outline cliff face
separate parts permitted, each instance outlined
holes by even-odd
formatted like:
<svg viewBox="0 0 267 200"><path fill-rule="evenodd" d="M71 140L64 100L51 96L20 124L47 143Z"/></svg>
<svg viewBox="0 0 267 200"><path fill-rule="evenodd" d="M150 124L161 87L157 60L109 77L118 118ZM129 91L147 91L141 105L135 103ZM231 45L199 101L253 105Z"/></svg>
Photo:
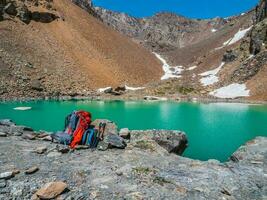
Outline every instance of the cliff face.
<svg viewBox="0 0 267 200"><path fill-rule="evenodd" d="M101 8L95 7L94 9L95 11L103 21L104 23L125 35L133 38L137 41L141 43L148 48L154 51L165 51L183 47L196 43L201 40L210 36L214 30L215 31L221 28L227 21L221 18L218 18L210 20L196 20L190 19L170 13L159 13L151 17L141 19L132 17L124 13L119 13L111 11Z"/></svg>
<svg viewBox="0 0 267 200"><path fill-rule="evenodd" d="M267 1L265 0L260 0L260 2L258 6L256 8L256 22L258 22L262 21L266 18L267 14Z"/></svg>

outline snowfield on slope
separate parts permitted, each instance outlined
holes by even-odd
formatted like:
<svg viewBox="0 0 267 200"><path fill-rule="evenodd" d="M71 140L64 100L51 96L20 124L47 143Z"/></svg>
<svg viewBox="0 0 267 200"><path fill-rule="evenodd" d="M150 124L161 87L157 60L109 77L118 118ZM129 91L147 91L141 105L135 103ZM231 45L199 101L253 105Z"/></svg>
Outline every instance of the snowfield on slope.
<svg viewBox="0 0 267 200"><path fill-rule="evenodd" d="M246 36L247 32L250 31L253 26L251 26L248 28L243 30L239 29L239 31L235 34L233 38L231 38L225 42L224 41L223 46L217 48L214 50L218 50L224 48L226 46L232 45L233 44L239 41Z"/></svg>
<svg viewBox="0 0 267 200"><path fill-rule="evenodd" d="M167 61L158 54L154 52L153 53L163 64L163 70L165 74L161 77L161 80L166 80L170 78L180 78L181 76L182 71L184 71L183 66L171 66L167 64Z"/></svg>
<svg viewBox="0 0 267 200"><path fill-rule="evenodd" d="M103 88L100 88L97 90L98 92L103 93L104 92L112 89L112 87L107 87Z"/></svg>
<svg viewBox="0 0 267 200"><path fill-rule="evenodd" d="M247 89L245 84L242 84L234 83L227 86L223 87L222 87L211 92L209 94L216 97L221 98L231 98L244 97L248 97L250 92L251 91Z"/></svg>
<svg viewBox="0 0 267 200"><path fill-rule="evenodd" d="M200 79L201 84L204 86L212 85L213 84L219 81L219 78L216 76L217 74L221 69L225 63L223 62L222 62L219 67L213 70L208 71L200 74L198 75L204 76L204 77Z"/></svg>
<svg viewBox="0 0 267 200"><path fill-rule="evenodd" d="M132 87L125 85L125 89L128 90L132 90L133 91L145 89L145 87Z"/></svg>

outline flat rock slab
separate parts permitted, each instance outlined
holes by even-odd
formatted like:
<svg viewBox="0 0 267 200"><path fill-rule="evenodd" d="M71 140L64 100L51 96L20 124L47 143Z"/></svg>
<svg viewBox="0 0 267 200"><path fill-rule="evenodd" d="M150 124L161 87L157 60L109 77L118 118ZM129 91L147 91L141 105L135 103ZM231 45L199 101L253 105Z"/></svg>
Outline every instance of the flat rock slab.
<svg viewBox="0 0 267 200"><path fill-rule="evenodd" d="M0 179L4 179L7 180L13 177L14 177L14 176L13 172L2 172L4 173L0 173Z"/></svg>
<svg viewBox="0 0 267 200"><path fill-rule="evenodd" d="M38 190L32 199L44 199L48 200L49 199L53 199L55 198L66 190L68 186L67 185L66 183L62 182L50 182L45 185L40 189Z"/></svg>
<svg viewBox="0 0 267 200"><path fill-rule="evenodd" d="M7 134L3 132L0 132L0 137L7 137Z"/></svg>

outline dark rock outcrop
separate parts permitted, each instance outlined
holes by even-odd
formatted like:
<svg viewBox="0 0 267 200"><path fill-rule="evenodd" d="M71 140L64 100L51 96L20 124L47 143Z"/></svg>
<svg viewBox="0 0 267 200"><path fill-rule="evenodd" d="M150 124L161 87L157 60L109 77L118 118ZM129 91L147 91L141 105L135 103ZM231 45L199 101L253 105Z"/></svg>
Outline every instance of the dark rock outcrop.
<svg viewBox="0 0 267 200"><path fill-rule="evenodd" d="M31 20L31 13L28 9L26 5L24 5L22 6L17 9L18 13L18 17L19 17L21 21L27 24L29 24Z"/></svg>
<svg viewBox="0 0 267 200"><path fill-rule="evenodd" d="M37 11L31 13L31 19L38 22L45 23L49 23L53 21L59 17L55 15L55 14L47 12L35 12Z"/></svg>
<svg viewBox="0 0 267 200"><path fill-rule="evenodd" d="M250 50L250 53L254 55L258 54L264 48L266 47L263 47L263 44L267 43L267 18L265 18L265 19L256 24L253 28L251 32Z"/></svg>
<svg viewBox="0 0 267 200"><path fill-rule="evenodd" d="M254 26L251 32L251 34L250 39L251 37L250 45L250 49L249 49L251 54L255 55L261 52L263 44L267 42L267 1L265 0L260 0L260 2L258 6L256 8L256 21Z"/></svg>
<svg viewBox="0 0 267 200"><path fill-rule="evenodd" d="M239 68L234 71L232 77L231 75L231 80L234 82L245 82L253 77L266 65L267 61L267 51L263 51L265 52L258 53L254 58L247 61L242 64L241 65Z"/></svg>
<svg viewBox="0 0 267 200"><path fill-rule="evenodd" d="M256 21L257 23L263 20L267 17L267 0L260 0L260 2L258 6L257 4L256 11Z"/></svg>
<svg viewBox="0 0 267 200"><path fill-rule="evenodd" d="M17 12L15 4L12 2L11 2L7 4L4 9L4 12L10 15L14 15L13 16L17 15Z"/></svg>
<svg viewBox="0 0 267 200"><path fill-rule="evenodd" d="M235 52L232 50L227 50L225 54L224 53L222 61L225 62L234 62L232 61L236 60L237 56Z"/></svg>

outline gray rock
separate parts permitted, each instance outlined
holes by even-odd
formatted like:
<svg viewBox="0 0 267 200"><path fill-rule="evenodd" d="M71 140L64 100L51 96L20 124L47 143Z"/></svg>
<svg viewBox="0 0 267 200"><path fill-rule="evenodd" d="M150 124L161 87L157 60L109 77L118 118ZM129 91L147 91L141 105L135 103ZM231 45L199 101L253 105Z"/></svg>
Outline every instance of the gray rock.
<svg viewBox="0 0 267 200"><path fill-rule="evenodd" d="M41 139L44 141L52 141L52 137L49 135L44 137Z"/></svg>
<svg viewBox="0 0 267 200"><path fill-rule="evenodd" d="M33 167L32 167L26 170L25 173L27 175L33 174L34 173L38 171L39 169L39 168L35 166Z"/></svg>
<svg viewBox="0 0 267 200"><path fill-rule="evenodd" d="M124 128L120 130L119 133L120 136L125 139L130 139L131 135L130 136L130 132L128 128Z"/></svg>
<svg viewBox="0 0 267 200"><path fill-rule="evenodd" d="M7 4L4 9L4 12L10 15L16 16L17 14L16 6L15 6L13 2L11 2Z"/></svg>
<svg viewBox="0 0 267 200"><path fill-rule="evenodd" d="M111 148L115 148L124 149L127 145L123 138L115 134L114 134L108 133L110 134L105 135L104 140L105 143L110 145L108 146Z"/></svg>
<svg viewBox="0 0 267 200"><path fill-rule="evenodd" d="M5 188L7 184L5 180L0 180L0 189L3 188Z"/></svg>
<svg viewBox="0 0 267 200"><path fill-rule="evenodd" d="M59 145L61 146L57 146L57 151L63 154L68 153L70 150L71 149L67 146L65 146Z"/></svg>
<svg viewBox="0 0 267 200"><path fill-rule="evenodd" d="M109 133L116 134L118 134L118 129L117 125L113 122L109 120L105 119L97 119L91 123L91 125L96 127L97 129L100 123L106 123L106 126L104 134L105 135Z"/></svg>
<svg viewBox="0 0 267 200"><path fill-rule="evenodd" d="M31 140L35 140L36 139L36 135L32 134L25 134L25 132L22 136L23 139Z"/></svg>
<svg viewBox="0 0 267 200"><path fill-rule="evenodd" d="M39 80L33 80L31 84L31 89L35 90L40 92L44 90L42 85Z"/></svg>
<svg viewBox="0 0 267 200"><path fill-rule="evenodd" d="M46 152L47 151L47 147L45 146L41 146L43 147L39 147L33 151L36 152L38 154L42 154Z"/></svg>
<svg viewBox="0 0 267 200"><path fill-rule="evenodd" d="M0 132L0 137L7 137L7 134L2 132Z"/></svg>
<svg viewBox="0 0 267 200"><path fill-rule="evenodd" d="M156 142L170 153L173 153L178 155L182 155L182 154L187 147L188 142L187 139L186 135L182 132L178 131L162 130L147 130L145 131L131 131L131 141L143 141L152 140L156 141Z"/></svg>
<svg viewBox="0 0 267 200"><path fill-rule="evenodd" d="M109 144L103 141L100 141L98 144L97 149L101 151L105 151L109 148Z"/></svg>
<svg viewBox="0 0 267 200"><path fill-rule="evenodd" d="M13 177L14 177L14 176L13 172L2 172L4 173L0 173L0 179L4 179L7 180Z"/></svg>
<svg viewBox="0 0 267 200"><path fill-rule="evenodd" d="M0 120L0 125L9 126L14 126L15 124L12 120L8 119L4 119Z"/></svg>

